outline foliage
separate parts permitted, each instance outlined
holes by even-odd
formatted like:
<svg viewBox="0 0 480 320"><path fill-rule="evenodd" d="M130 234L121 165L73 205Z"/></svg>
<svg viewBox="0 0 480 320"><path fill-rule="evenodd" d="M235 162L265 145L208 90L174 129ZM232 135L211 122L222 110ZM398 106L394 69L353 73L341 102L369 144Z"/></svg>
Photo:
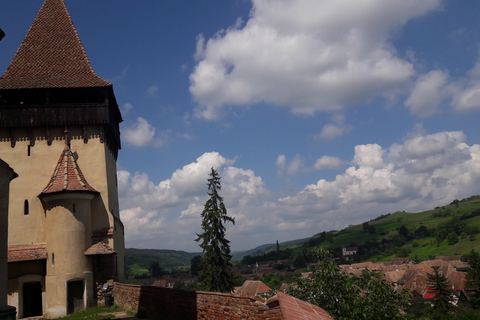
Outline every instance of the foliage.
<svg viewBox="0 0 480 320"><path fill-rule="evenodd" d="M231 292L234 288L235 284L234 275L231 269L230 241L225 238L225 233L226 229L223 223L230 222L235 223L235 219L227 215L227 210L223 202L223 198L218 193L221 189L220 178L216 170L212 167L208 182L209 198L206 203L203 211L201 215L203 233L197 235L195 241L200 242L200 247L203 249L204 255L201 265L202 270L199 277L204 289L208 291L225 292Z"/></svg>
<svg viewBox="0 0 480 320"><path fill-rule="evenodd" d="M451 297L454 293L451 286L448 282L447 278L438 271L438 267L432 267L434 271L433 273L427 275L428 277L428 290L434 294L433 303L435 311L440 314L445 314L450 312L454 306L450 303Z"/></svg>
<svg viewBox="0 0 480 320"><path fill-rule="evenodd" d="M199 275L201 271L201 267L202 257L200 256L196 256L191 259L191 264L190 269L191 273L193 276L197 276Z"/></svg>
<svg viewBox="0 0 480 320"><path fill-rule="evenodd" d="M138 277L140 275L147 275L151 262L158 262L160 267L164 270L175 267L184 266L189 266L191 260L195 255L199 255L201 253L189 253L182 251L159 249L140 249L126 248L126 262L129 279L130 278Z"/></svg>
<svg viewBox="0 0 480 320"><path fill-rule="evenodd" d="M479 309L480 307L480 254L472 250L470 254L465 258L470 266L467 272L466 280L467 280L466 284L466 288L470 295L469 303L472 308Z"/></svg>
<svg viewBox="0 0 480 320"><path fill-rule="evenodd" d="M151 277L156 278L161 276L165 274L165 273L161 267L160 266L158 262L151 262L150 266L148 270Z"/></svg>
<svg viewBox="0 0 480 320"><path fill-rule="evenodd" d="M298 298L321 307L327 311L330 315L336 319L353 319L357 320L366 319L372 320L395 319L399 319L400 313L402 309L408 301L408 294L405 292L398 293L393 290L393 286L381 279L380 275L368 270L364 271L361 277L356 277L348 275L345 271L341 270L333 260L329 251L324 249L319 249L315 251L317 259L317 268L313 273L313 278L298 278L295 287L288 293Z"/></svg>

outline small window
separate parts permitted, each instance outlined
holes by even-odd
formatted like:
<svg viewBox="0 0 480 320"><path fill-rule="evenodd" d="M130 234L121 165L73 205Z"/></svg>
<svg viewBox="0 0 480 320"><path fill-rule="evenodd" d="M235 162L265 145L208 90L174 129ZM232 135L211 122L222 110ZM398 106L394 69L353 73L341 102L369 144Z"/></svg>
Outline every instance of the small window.
<svg viewBox="0 0 480 320"><path fill-rule="evenodd" d="M55 256L53 252L52 255L52 265L55 265Z"/></svg>
<svg viewBox="0 0 480 320"><path fill-rule="evenodd" d="M29 215L29 204L28 200L25 200L24 203L24 215Z"/></svg>
<svg viewBox="0 0 480 320"><path fill-rule="evenodd" d="M74 202L73 205L72 212L75 213L76 213L76 206Z"/></svg>
<svg viewBox="0 0 480 320"><path fill-rule="evenodd" d="M31 145L28 145L27 154L29 157L31 154Z"/></svg>

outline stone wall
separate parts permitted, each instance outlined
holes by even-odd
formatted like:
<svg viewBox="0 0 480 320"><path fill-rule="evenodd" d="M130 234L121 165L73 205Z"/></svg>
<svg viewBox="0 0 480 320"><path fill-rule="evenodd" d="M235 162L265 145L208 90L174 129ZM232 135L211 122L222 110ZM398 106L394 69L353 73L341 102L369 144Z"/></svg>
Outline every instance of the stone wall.
<svg viewBox="0 0 480 320"><path fill-rule="evenodd" d="M250 319L279 320L283 319L278 303L269 305L248 297L239 295L197 291L178 290L166 288L115 283L114 292L114 300L115 304L125 309L138 313L139 317L143 317L162 319L222 319L231 320Z"/></svg>

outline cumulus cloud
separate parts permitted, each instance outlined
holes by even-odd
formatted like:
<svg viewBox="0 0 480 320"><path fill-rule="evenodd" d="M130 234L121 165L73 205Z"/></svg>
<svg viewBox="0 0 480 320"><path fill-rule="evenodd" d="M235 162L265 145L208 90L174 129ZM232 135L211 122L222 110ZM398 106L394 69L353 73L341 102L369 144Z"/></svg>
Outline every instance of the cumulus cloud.
<svg viewBox="0 0 480 320"><path fill-rule="evenodd" d="M199 105L196 111L197 116L211 120L217 119L222 107L226 105L246 105L261 102L290 108L293 113L307 115L319 111L332 111L394 91L415 73L411 63L398 57L389 40L392 33L413 18L421 16L440 7L440 0L386 2L381 0L333 1L304 0L300 1L274 0L252 0L253 6L249 19L244 25L238 22L230 28L220 31L207 41L202 34L197 38L196 65L194 71L190 76L190 92Z"/></svg>
<svg viewBox="0 0 480 320"><path fill-rule="evenodd" d="M328 140L326 141L332 140L337 137L349 132L352 128L351 126L343 124L326 124L322 129L322 130L319 134L315 135L315 138L323 140Z"/></svg>
<svg viewBox="0 0 480 320"><path fill-rule="evenodd" d="M130 103L125 103L122 108L121 111L123 115L126 115L129 111L133 109L133 105Z"/></svg>
<svg viewBox="0 0 480 320"><path fill-rule="evenodd" d="M229 215L234 216L241 225L240 230L247 231L255 226L258 212L252 212L250 206L261 206L261 196L268 192L264 189L262 178L255 176L254 171L233 167L234 161L221 156L218 152L209 152L203 154L193 162L184 166L173 173L170 179L162 181L157 184L153 183L145 173L138 173L132 174L125 170L119 170L117 174L121 215L125 225L127 246L144 247L153 246L165 248L169 246L177 248L184 246L194 247L195 232L200 228L200 215L207 197L207 191L206 182L212 167L218 169L223 180L221 194L228 205ZM157 237L159 242L155 241L152 237Z"/></svg>
<svg viewBox="0 0 480 320"><path fill-rule="evenodd" d="M305 166L304 164L305 160L297 154L293 160L289 163L287 163L286 155L282 154L277 157L277 159L276 164L279 170L278 171L278 176L282 177L288 175L294 175L299 173L305 171Z"/></svg>
<svg viewBox="0 0 480 320"><path fill-rule="evenodd" d="M276 164L278 168L278 172L277 173L279 177L283 177L289 175L295 175L304 172L308 172L316 170L333 169L339 169L343 167L346 162L338 157L326 156L328 155L323 156L319 159L311 166L305 166L306 161L304 158L297 154L293 160L288 163L286 156L283 154L277 157Z"/></svg>
<svg viewBox="0 0 480 320"><path fill-rule="evenodd" d="M471 70L469 70L466 76L456 79L451 79L446 71L434 70L418 77L413 90L405 103L412 113L421 117L428 117L440 112L440 107L444 101L451 101L450 105L454 111L465 112L480 110L480 53L479 57Z"/></svg>
<svg viewBox="0 0 480 320"><path fill-rule="evenodd" d="M168 132L166 131L161 133L160 136L155 137L156 128L151 125L148 121L141 117L138 117L135 123L129 125L125 125L122 129L122 139L132 146L137 147L143 147L147 146L152 147L160 147L164 144L168 137Z"/></svg>
<svg viewBox="0 0 480 320"><path fill-rule="evenodd" d="M322 156L321 158L317 160L314 166L315 170L332 169L338 169L342 168L345 164L345 161L340 158L336 157L328 156Z"/></svg>
<svg viewBox="0 0 480 320"><path fill-rule="evenodd" d="M386 210L382 213L398 210L421 210L473 194L480 187L480 145L469 146L464 143L465 137L462 132L442 132L428 135L412 135L402 144L395 144L386 149L377 144L361 145L356 146L352 165L332 181L321 179L315 184L309 185L300 192L280 199L279 203L288 208L301 206L300 212L321 215L336 214L347 214L354 222L371 216L370 210L375 210L377 215L381 214L380 210Z"/></svg>
<svg viewBox="0 0 480 320"><path fill-rule="evenodd" d="M409 108L412 113L421 117L428 117L437 113L442 101L447 97L449 75L445 72L440 70L435 70L419 77L416 82L415 86L408 99L406 100L405 105Z"/></svg>
<svg viewBox="0 0 480 320"><path fill-rule="evenodd" d="M235 161L224 157L217 152L205 153L192 162L174 171L169 179L154 184L145 173L133 173L123 170L118 171L119 196L122 216L125 225L127 246L134 247L173 248L194 251L198 249L194 241L195 233L200 231L200 214L207 198L206 181L211 167L218 169L222 180L222 194L230 216L235 217L235 225L228 225L227 236L232 242L232 249L250 249L260 244L309 236L322 231L342 228L350 224L363 222L383 214L399 210L414 211L424 210L475 194L480 188L480 145L467 145L465 135L460 131L439 132L430 134L417 130L405 138L403 142L387 146L377 144L357 145L349 166L332 180L320 179L300 190L278 195L284 191L267 189L261 177L252 170L236 167ZM342 169L347 162L333 156L322 156L310 169ZM286 157L279 156L279 162L288 167Z"/></svg>

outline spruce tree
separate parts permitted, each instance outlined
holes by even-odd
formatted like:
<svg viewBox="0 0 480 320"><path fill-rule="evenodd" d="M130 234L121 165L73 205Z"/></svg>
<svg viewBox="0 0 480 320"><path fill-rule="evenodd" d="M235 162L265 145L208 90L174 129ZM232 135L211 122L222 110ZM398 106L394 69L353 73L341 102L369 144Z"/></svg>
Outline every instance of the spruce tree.
<svg viewBox="0 0 480 320"><path fill-rule="evenodd" d="M454 293L452 289L451 290L451 285L448 281L446 277L439 272L438 267L432 267L434 271L433 273L427 274L428 278L428 289L435 295L433 299L434 308L438 315L443 315L451 311L453 307L450 303L451 297Z"/></svg>
<svg viewBox="0 0 480 320"><path fill-rule="evenodd" d="M218 194L221 189L220 178L217 171L213 168L211 168L210 178L208 178L208 194L210 197L205 204L204 209L201 215L203 233L197 235L195 241L200 242L200 246L203 250L204 256L201 265L202 270L199 277L203 287L207 291L223 292L230 293L234 288L234 275L230 268L232 266L230 261L232 257L230 254L230 241L225 238L225 233L226 229L223 223L230 222L235 223L234 218L228 216L226 207L223 202L223 198Z"/></svg>

